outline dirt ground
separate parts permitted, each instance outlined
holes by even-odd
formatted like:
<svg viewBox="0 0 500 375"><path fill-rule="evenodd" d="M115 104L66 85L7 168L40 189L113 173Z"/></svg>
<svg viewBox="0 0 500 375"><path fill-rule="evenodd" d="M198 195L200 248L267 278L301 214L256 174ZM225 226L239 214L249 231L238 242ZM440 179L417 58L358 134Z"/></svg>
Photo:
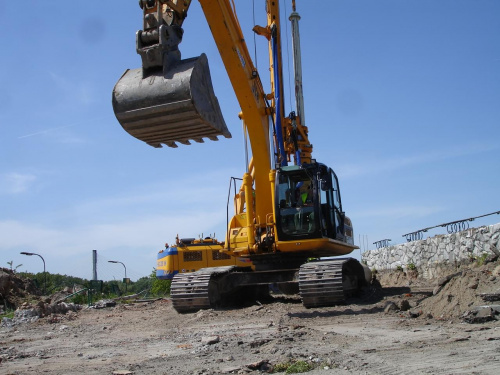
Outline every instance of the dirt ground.
<svg viewBox="0 0 500 375"><path fill-rule="evenodd" d="M500 289L500 263L494 262L486 265L450 270L446 277L428 282L409 272L377 275L384 288L370 287L361 298L349 300L347 305L323 308L304 309L298 296L275 295L273 302L228 310L205 310L191 314L177 314L168 299L119 305L111 308L88 309L42 318L35 322L0 328L0 373L5 374L208 374L241 374L277 371L286 364L307 365L308 374L498 374L500 367L500 325L498 313L491 309L473 324L464 322L464 314L478 306L499 304L500 302L483 302L481 293L497 293Z"/></svg>

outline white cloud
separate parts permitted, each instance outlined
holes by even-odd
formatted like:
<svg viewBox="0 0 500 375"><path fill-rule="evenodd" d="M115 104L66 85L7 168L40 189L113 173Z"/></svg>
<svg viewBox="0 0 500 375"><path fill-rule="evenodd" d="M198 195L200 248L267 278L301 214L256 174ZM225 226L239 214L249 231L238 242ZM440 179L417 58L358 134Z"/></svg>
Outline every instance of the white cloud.
<svg viewBox="0 0 500 375"><path fill-rule="evenodd" d="M9 174L0 175L0 193L7 194L20 194L28 191L28 190L33 184L36 180L36 176L31 174L13 173L7 173Z"/></svg>
<svg viewBox="0 0 500 375"><path fill-rule="evenodd" d="M207 184L193 183L191 176L185 180L178 179L175 184L162 183L143 185L117 196L112 196L81 202L71 206L46 212L38 212L18 220L0 219L0 252L16 260L20 251L33 251L42 254L50 265L51 272L89 277L91 250L96 249L98 253L110 259L116 258L125 263L130 270L137 270L140 276L149 274L156 263L156 255L166 242L173 243L177 234L181 237L197 237L201 235L207 236L216 232L217 238L222 241L225 234L226 224L225 196L221 192L227 192L227 180L220 177L228 171L218 170L209 174L200 173L195 181L211 181ZM23 259L18 262L27 264L27 260Z"/></svg>
<svg viewBox="0 0 500 375"><path fill-rule="evenodd" d="M171 242L178 233L182 237L193 237L215 230L225 230L226 220L225 204L222 208L219 203L206 199L220 192L220 186L213 184L196 186L183 183L179 180L179 184L173 184L167 187L163 184L142 186L138 189L119 196L113 196L92 201L80 202L74 208L68 207L60 211L53 211L46 216L46 223L40 221L32 222L28 218L20 221L8 220L0 221L0 248L42 247L55 255L63 255L69 252L74 254L86 252L96 248L103 249L132 247L158 249L166 242ZM157 202L161 202L161 207L168 207L159 212ZM68 220L68 213L77 213ZM63 225L49 223L64 223ZM217 234L222 237L224 233Z"/></svg>
<svg viewBox="0 0 500 375"><path fill-rule="evenodd" d="M221 212L217 214L207 211L201 211L196 214L188 213L181 215L169 214L135 218L121 221L117 219L115 223L110 224L102 223L98 221L84 225L75 225L64 229L50 224L34 223L27 221L8 220L0 221L0 253L8 250L29 251L39 251L51 258L71 258L88 254L91 250L96 249L100 251L119 251L132 248L136 251L136 256L148 251L155 253L162 248L165 242L172 242L178 233L181 237L198 237L204 229L208 231L213 230L213 226L219 224L225 225L225 213ZM155 262L154 256L146 266L148 269L152 268ZM132 258L127 261L132 265L137 261ZM136 269L142 267L136 265Z"/></svg>

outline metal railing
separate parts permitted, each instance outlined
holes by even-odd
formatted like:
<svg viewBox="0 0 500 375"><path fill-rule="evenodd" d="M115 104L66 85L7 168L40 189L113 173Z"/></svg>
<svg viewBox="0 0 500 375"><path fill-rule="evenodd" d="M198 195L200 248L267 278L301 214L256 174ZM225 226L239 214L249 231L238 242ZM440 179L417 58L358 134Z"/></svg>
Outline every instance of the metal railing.
<svg viewBox="0 0 500 375"><path fill-rule="evenodd" d="M401 236L406 238L407 242L422 240L425 232L427 232L431 229L445 227L449 234L456 233L466 230L470 228L469 222L471 222L476 219L496 214L500 214L500 211L490 213L465 219L458 220L446 223L441 224L434 226L425 228L412 232L403 235ZM373 243L376 247L378 249L389 246L390 239L383 239Z"/></svg>
<svg viewBox="0 0 500 375"><path fill-rule="evenodd" d="M409 242L423 239L423 233L427 232L428 230L441 227L446 227L448 233L450 234L455 233L469 229L469 223L476 219L496 214L500 214L500 211L496 211L491 213L469 218L446 223L426 228L422 229L402 235L402 237L405 237L408 243Z"/></svg>
<svg viewBox="0 0 500 375"><path fill-rule="evenodd" d="M375 242L372 244L376 245L376 248L379 249L383 247L388 247L389 245L389 241L393 241L390 239L384 239Z"/></svg>

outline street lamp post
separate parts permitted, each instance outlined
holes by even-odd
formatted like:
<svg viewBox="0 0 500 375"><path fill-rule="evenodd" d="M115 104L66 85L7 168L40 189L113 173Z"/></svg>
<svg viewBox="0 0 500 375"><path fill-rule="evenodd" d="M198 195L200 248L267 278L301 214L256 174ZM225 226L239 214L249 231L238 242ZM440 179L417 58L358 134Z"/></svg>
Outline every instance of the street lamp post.
<svg viewBox="0 0 500 375"><path fill-rule="evenodd" d="M111 263L115 263L115 264L117 263L122 264L125 270L125 279L124 277L125 285L125 292L127 292L127 273L125 264L119 261L110 260L107 262Z"/></svg>
<svg viewBox="0 0 500 375"><path fill-rule="evenodd" d="M24 255L31 256L35 255L40 257L41 258L43 262L44 271L44 295L46 292L46 270L45 261L43 257L39 254L28 252L21 252L20 254Z"/></svg>

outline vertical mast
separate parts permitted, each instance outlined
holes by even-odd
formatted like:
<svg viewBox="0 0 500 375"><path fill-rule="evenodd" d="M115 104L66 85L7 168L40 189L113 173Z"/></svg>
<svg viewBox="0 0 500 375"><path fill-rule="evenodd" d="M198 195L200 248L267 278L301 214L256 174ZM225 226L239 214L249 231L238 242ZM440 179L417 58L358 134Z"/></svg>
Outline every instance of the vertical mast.
<svg viewBox="0 0 500 375"><path fill-rule="evenodd" d="M292 33L293 55L294 67L295 89L296 102L297 114L299 118L302 125L306 124L305 120L304 107L303 91L302 84L302 72L301 53L300 42L299 25L300 15L296 12L295 1L293 1L293 11L288 19L291 21Z"/></svg>
<svg viewBox="0 0 500 375"><path fill-rule="evenodd" d="M273 102L273 106L275 110L274 117L275 120L278 151L280 157L279 164L283 166L287 165L287 157L284 144L285 126L283 85L282 60L282 54L281 31L279 7L279 0L267 0L266 4L267 16L267 28L268 32L271 81L271 87L274 94Z"/></svg>

